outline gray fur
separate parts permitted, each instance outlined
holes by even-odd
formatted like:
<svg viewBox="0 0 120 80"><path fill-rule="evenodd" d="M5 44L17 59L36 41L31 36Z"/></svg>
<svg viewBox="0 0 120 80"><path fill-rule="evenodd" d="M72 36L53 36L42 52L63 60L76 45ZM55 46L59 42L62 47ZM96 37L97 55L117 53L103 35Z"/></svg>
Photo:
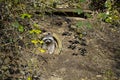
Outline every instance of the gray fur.
<svg viewBox="0 0 120 80"><path fill-rule="evenodd" d="M44 41L44 43L42 47L43 49L47 50L47 53L52 54L54 53L56 45L56 42L51 34L47 34L42 40Z"/></svg>

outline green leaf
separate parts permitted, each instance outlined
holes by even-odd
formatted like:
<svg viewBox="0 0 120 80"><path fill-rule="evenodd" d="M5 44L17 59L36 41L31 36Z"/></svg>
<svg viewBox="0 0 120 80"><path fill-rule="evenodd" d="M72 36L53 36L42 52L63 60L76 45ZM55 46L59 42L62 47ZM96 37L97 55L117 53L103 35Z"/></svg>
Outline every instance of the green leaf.
<svg viewBox="0 0 120 80"><path fill-rule="evenodd" d="M39 34L43 31L36 29L34 29L29 32L30 34L37 33L35 34Z"/></svg>
<svg viewBox="0 0 120 80"><path fill-rule="evenodd" d="M24 28L21 24L18 28L19 33L20 32L24 32Z"/></svg>
<svg viewBox="0 0 120 80"><path fill-rule="evenodd" d="M83 27L84 23L83 25L83 22L79 22L75 25L80 28Z"/></svg>
<svg viewBox="0 0 120 80"><path fill-rule="evenodd" d="M0 2L1 2L5 0L0 0Z"/></svg>
<svg viewBox="0 0 120 80"><path fill-rule="evenodd" d="M79 22L75 25L79 28L84 27L85 26L90 29L92 28L92 25L88 22Z"/></svg>
<svg viewBox="0 0 120 80"><path fill-rule="evenodd" d="M105 13L99 13L98 16L98 18L103 19L103 20L107 18L109 16Z"/></svg>
<svg viewBox="0 0 120 80"><path fill-rule="evenodd" d="M22 19L27 18L31 18L32 16L32 15L25 13L20 15L22 16L21 17Z"/></svg>
<svg viewBox="0 0 120 80"><path fill-rule="evenodd" d="M24 32L24 27L21 25L16 21L12 23L12 26L18 29L19 32Z"/></svg>
<svg viewBox="0 0 120 80"><path fill-rule="evenodd" d="M110 17L109 17L105 19L105 22L110 23L112 22L112 18Z"/></svg>
<svg viewBox="0 0 120 80"><path fill-rule="evenodd" d="M79 2L85 2L87 0L79 0Z"/></svg>
<svg viewBox="0 0 120 80"><path fill-rule="evenodd" d="M47 51L45 49L39 48L39 50L41 53L45 53Z"/></svg>
<svg viewBox="0 0 120 80"><path fill-rule="evenodd" d="M35 23L32 25L37 28L39 25Z"/></svg>
<svg viewBox="0 0 120 80"><path fill-rule="evenodd" d="M36 45L39 41L40 40L31 40L31 44L32 43Z"/></svg>
<svg viewBox="0 0 120 80"><path fill-rule="evenodd" d="M13 27L17 28L21 25L17 22L18 21L12 23L12 25Z"/></svg>
<svg viewBox="0 0 120 80"><path fill-rule="evenodd" d="M82 12L83 14L83 10L81 9L76 9L75 11L79 16Z"/></svg>
<svg viewBox="0 0 120 80"><path fill-rule="evenodd" d="M92 26L89 21L88 23L87 21L86 26L87 28L91 29L92 27Z"/></svg>
<svg viewBox="0 0 120 80"><path fill-rule="evenodd" d="M20 0L14 0L14 2L16 5L19 1Z"/></svg>
<svg viewBox="0 0 120 80"><path fill-rule="evenodd" d="M87 13L84 14L89 18L93 17L92 16L91 14Z"/></svg>
<svg viewBox="0 0 120 80"><path fill-rule="evenodd" d="M28 77L27 80L32 80L32 78L30 77Z"/></svg>
<svg viewBox="0 0 120 80"><path fill-rule="evenodd" d="M112 8L112 4L111 0L107 0L105 3L105 8L106 6L109 10L110 9Z"/></svg>
<svg viewBox="0 0 120 80"><path fill-rule="evenodd" d="M42 44L45 42L43 40L39 40L39 43Z"/></svg>

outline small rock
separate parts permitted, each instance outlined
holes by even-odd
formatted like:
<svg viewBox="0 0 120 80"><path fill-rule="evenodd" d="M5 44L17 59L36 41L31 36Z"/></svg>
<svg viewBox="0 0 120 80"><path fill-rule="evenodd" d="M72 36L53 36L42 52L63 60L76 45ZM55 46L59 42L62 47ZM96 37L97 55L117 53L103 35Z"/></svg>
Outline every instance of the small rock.
<svg viewBox="0 0 120 80"><path fill-rule="evenodd" d="M70 24L71 20L65 17L64 16L64 20L68 23L66 24Z"/></svg>
<svg viewBox="0 0 120 80"><path fill-rule="evenodd" d="M78 49L80 50L80 54L83 56L85 56L85 55L87 52L88 51L84 48L83 48Z"/></svg>
<svg viewBox="0 0 120 80"><path fill-rule="evenodd" d="M77 47L74 45L70 45L67 47L73 50Z"/></svg>
<svg viewBox="0 0 120 80"><path fill-rule="evenodd" d="M62 35L63 36L71 36L71 33L67 32L63 32Z"/></svg>
<svg viewBox="0 0 120 80"><path fill-rule="evenodd" d="M87 46L88 45L84 42L79 43L83 46Z"/></svg>
<svg viewBox="0 0 120 80"><path fill-rule="evenodd" d="M70 40L67 42L71 43L74 41Z"/></svg>
<svg viewBox="0 0 120 80"><path fill-rule="evenodd" d="M35 80L40 80L38 76L33 76L32 79Z"/></svg>
<svg viewBox="0 0 120 80"><path fill-rule="evenodd" d="M14 74L16 72L11 68L10 67L9 72L10 74Z"/></svg>
<svg viewBox="0 0 120 80"><path fill-rule="evenodd" d="M77 27L73 25L69 25L69 27L68 25L69 31L74 31L76 28Z"/></svg>
<svg viewBox="0 0 120 80"><path fill-rule="evenodd" d="M101 75L96 75L96 77L100 78L101 77L103 76Z"/></svg>
<svg viewBox="0 0 120 80"><path fill-rule="evenodd" d="M20 70L18 68L16 71L15 69L15 74L21 73L20 72Z"/></svg>
<svg viewBox="0 0 120 80"><path fill-rule="evenodd" d="M76 53L72 53L73 56L77 56L79 54Z"/></svg>
<svg viewBox="0 0 120 80"><path fill-rule="evenodd" d="M64 80L61 78L52 76L47 80Z"/></svg>
<svg viewBox="0 0 120 80"><path fill-rule="evenodd" d="M74 29L78 28L74 25L71 25L72 30L73 29Z"/></svg>
<svg viewBox="0 0 120 80"><path fill-rule="evenodd" d="M80 42L77 40L72 40L74 41L71 40L67 41L72 44L78 44Z"/></svg>
<svg viewBox="0 0 120 80"><path fill-rule="evenodd" d="M21 70L20 73L24 75L25 75L25 72Z"/></svg>
<svg viewBox="0 0 120 80"><path fill-rule="evenodd" d="M10 58L9 57L5 58L4 63L4 64L8 64L10 62Z"/></svg>
<svg viewBox="0 0 120 80"><path fill-rule="evenodd" d="M87 34L87 32L82 32L83 36L86 36Z"/></svg>
<svg viewBox="0 0 120 80"><path fill-rule="evenodd" d="M79 44L79 41L77 40L75 40L71 43L74 44Z"/></svg>

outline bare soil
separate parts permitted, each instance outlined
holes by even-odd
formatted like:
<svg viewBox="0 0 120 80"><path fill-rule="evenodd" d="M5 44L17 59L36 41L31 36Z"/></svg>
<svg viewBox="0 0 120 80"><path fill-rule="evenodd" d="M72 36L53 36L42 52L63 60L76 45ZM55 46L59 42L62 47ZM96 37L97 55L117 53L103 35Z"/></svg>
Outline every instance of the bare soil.
<svg viewBox="0 0 120 80"><path fill-rule="evenodd" d="M3 50L0 54L0 63L1 67L0 68L0 72L1 80L120 80L120 34L120 27L115 27L107 23L102 22L98 21L94 18L87 19L81 20L85 22L90 22L92 26L92 28L87 28L84 24L82 28L77 28L76 26L77 20L70 18L72 19L70 19L65 18L70 21L69 22L68 24L64 17L56 16L49 17L51 16L46 16L42 19L34 18L32 21L39 24L41 29L44 31L56 33L62 42L63 48L62 47L62 51L59 55L53 54L48 54L44 53L34 54L33 52L34 46L29 44L29 48L24 46L25 44L26 43L22 43L18 46L20 47L17 54L12 50L6 53L5 54ZM26 38L24 38L24 41L30 41Z"/></svg>

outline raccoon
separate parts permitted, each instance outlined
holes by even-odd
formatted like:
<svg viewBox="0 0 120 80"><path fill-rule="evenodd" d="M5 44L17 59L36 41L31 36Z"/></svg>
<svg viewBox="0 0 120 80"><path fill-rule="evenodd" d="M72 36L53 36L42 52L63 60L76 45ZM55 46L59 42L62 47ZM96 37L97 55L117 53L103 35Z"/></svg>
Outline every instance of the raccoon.
<svg viewBox="0 0 120 80"><path fill-rule="evenodd" d="M42 40L43 40L44 44L43 42L42 48L46 50L48 52L46 53L53 54L54 53L56 46L56 42L54 38L51 33L46 33L48 34L44 36Z"/></svg>

